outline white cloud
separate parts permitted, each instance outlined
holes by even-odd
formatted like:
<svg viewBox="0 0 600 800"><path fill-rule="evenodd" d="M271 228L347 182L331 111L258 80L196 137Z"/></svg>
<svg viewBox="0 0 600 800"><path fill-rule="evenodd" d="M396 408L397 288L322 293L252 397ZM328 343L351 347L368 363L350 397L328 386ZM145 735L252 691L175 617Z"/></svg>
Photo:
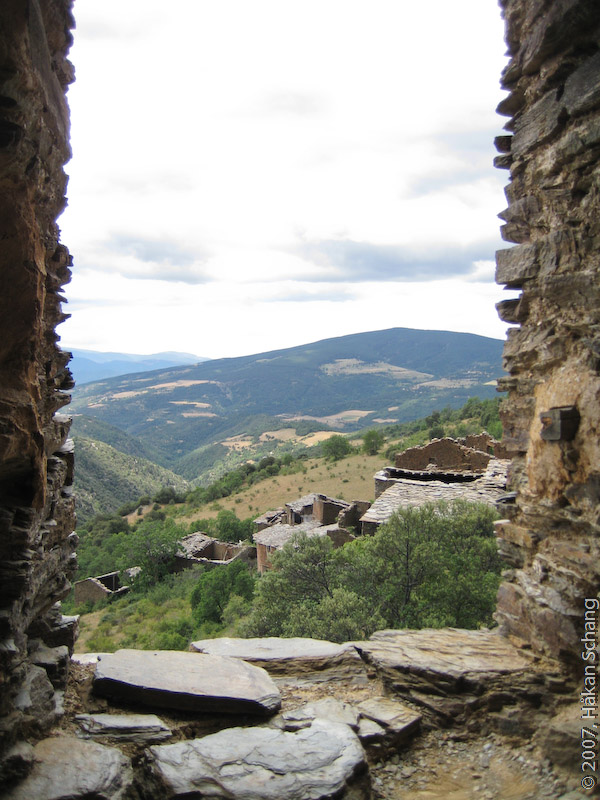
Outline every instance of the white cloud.
<svg viewBox="0 0 600 800"><path fill-rule="evenodd" d="M472 0L411 3L394 0L221 0L217 3L176 0L168 7L156 0L88 0L75 4L77 27L72 55L79 79L71 89L74 161L70 164L69 208L61 220L64 241L73 251L76 275L69 293L74 317L64 325L63 337L73 346L140 352L174 349L212 356L233 355L362 330L396 326L437 327L502 336L491 298L501 292L483 280L490 273L478 265L492 259L505 176L492 170L493 138L503 123L493 112L500 97L497 81L504 64L501 21L495 4ZM411 285L395 284L390 254L415 255L421 267ZM319 242L346 254L332 268L317 256ZM358 271L347 244L360 243L362 258L373 258ZM463 312L456 314L443 306L454 296ZM301 320L294 318L294 290Z"/></svg>

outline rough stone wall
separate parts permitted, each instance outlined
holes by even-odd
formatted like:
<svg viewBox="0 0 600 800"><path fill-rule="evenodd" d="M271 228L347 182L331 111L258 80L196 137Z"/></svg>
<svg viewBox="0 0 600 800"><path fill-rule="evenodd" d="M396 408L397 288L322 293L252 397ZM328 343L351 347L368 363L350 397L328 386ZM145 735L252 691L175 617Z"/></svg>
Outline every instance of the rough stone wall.
<svg viewBox="0 0 600 800"><path fill-rule="evenodd" d="M513 458L511 486L518 494L509 519L499 524L500 548L512 566L499 592L497 618L503 632L528 641L535 650L580 665L584 597L597 597L600 581L598 534L600 530L600 441L599 437L600 369L600 112L600 7L597 0L501 0L511 60L503 74L503 86L511 91L498 110L511 118L505 127L509 133L497 139L497 166L511 170L506 193L509 207L501 213L503 238L517 246L497 252L497 282L521 291L519 298L498 304L500 318L512 324L504 350L505 368L509 374L500 387L509 392L502 411L506 444Z"/></svg>
<svg viewBox="0 0 600 800"><path fill-rule="evenodd" d="M54 604L68 593L75 563L74 502L72 497L73 455L68 435L70 420L58 411L69 402L72 377L66 366L70 356L58 349L55 328L65 317L61 309L61 286L69 280L71 259L66 248L60 244L56 218L64 208L66 180L63 165L69 158L69 118L64 91L73 78L73 68L65 56L71 43L71 0L2 0L0 13L0 316L2 323L0 351L0 754L21 736L45 727L54 720L54 694L43 667L34 666L36 645L42 640L50 646L72 644L76 620L63 618Z"/></svg>
<svg viewBox="0 0 600 800"><path fill-rule="evenodd" d="M486 452L468 447L453 439L447 438L435 439L425 446L414 447L396 455L395 460L395 467L401 469L426 471L449 470L483 472L486 468L492 456Z"/></svg>

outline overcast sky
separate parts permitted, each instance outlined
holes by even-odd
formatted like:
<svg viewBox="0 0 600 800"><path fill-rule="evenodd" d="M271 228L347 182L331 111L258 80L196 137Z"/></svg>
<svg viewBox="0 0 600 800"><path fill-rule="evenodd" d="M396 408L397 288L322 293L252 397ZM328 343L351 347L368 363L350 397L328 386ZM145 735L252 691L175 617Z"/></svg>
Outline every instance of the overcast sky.
<svg viewBox="0 0 600 800"><path fill-rule="evenodd" d="M238 356L356 332L399 326L472 332L503 339L506 326L498 320L494 307L503 291L493 283L493 252L503 245L498 234L506 173L493 169L493 140L506 121L496 115L500 73L505 63L502 20L494 0L174 0L75 0L76 38L71 53L78 80L69 90L74 158L67 166L69 207L59 221L63 240L74 256L73 280L67 291L72 318L59 329L65 346L138 353L178 350L210 357Z"/></svg>

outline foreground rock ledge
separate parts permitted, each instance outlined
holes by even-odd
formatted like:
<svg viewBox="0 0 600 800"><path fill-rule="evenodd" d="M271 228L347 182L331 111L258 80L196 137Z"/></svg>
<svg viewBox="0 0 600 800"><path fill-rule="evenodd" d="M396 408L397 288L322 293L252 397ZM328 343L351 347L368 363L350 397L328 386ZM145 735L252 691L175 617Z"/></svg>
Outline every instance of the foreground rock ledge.
<svg viewBox="0 0 600 800"><path fill-rule="evenodd" d="M123 800L128 797L133 781L133 771L129 760L118 749L68 736L43 739L34 747L34 766L29 776L6 794L2 794L3 800L70 800L74 798L89 798L95 800Z"/></svg>
<svg viewBox="0 0 600 800"><path fill-rule="evenodd" d="M93 688L96 694L128 703L187 711L234 714L254 714L271 715L281 707L281 697L279 691L265 670L236 659L176 651L152 651L120 650L113 654L101 655L96 666Z"/></svg>
<svg viewBox="0 0 600 800"><path fill-rule="evenodd" d="M233 728L200 739L150 748L150 767L165 799L196 797L225 798L242 798L246 800L321 800L343 797L362 799L371 797L363 749L356 735L347 725L317 719L308 727L293 733L270 728Z"/></svg>
<svg viewBox="0 0 600 800"><path fill-rule="evenodd" d="M512 645L495 631L484 630L437 629L433 630L387 630L376 632L369 641L354 643L363 658L372 665L388 690L418 706L440 725L463 721L478 709L493 711L522 700L538 706L547 690L545 683L553 677L535 666L534 659Z"/></svg>
<svg viewBox="0 0 600 800"><path fill-rule="evenodd" d="M223 637L196 641L191 644L190 649L196 652L242 659L265 669L274 677L295 678L295 683L303 679L313 683L322 681L349 680L355 683L367 683L367 675L365 666L356 649L351 643L338 644L327 641L307 638L285 638L271 637L246 639Z"/></svg>

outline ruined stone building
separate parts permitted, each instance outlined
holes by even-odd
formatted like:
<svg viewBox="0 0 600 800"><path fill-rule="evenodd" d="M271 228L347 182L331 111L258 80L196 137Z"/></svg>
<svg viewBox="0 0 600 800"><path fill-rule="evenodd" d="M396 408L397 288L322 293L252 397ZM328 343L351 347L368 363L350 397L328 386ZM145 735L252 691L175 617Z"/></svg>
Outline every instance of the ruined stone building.
<svg viewBox="0 0 600 800"><path fill-rule="evenodd" d="M508 483L515 496L498 528L502 553L510 566L498 595L497 621L506 646L512 641L552 660L565 679L547 678L545 692L568 684L575 700L580 672L585 600L599 596L600 422L600 7L597 0L499 0L506 22L506 39L511 59L501 79L509 93L499 109L508 119L505 134L497 138L498 166L508 171L502 234L508 246L497 254L497 281L519 296L499 303L499 314L510 325L505 350L504 445L511 460ZM69 157L69 118L64 93L74 74L67 58L73 24L69 0L1 0L0 19L0 449L0 780L22 776L31 768L32 756L26 741L49 730L58 716L77 620L63 617L57 603L68 594L74 570L73 449L69 439L69 420L62 412L72 386L67 355L57 347L56 326L64 319L62 287L69 279L71 260L55 222L64 206L66 179L63 167ZM427 652L438 651L434 631ZM508 696L502 687L494 699Z"/></svg>
<svg viewBox="0 0 600 800"><path fill-rule="evenodd" d="M58 348L56 326L66 318L61 309L62 286L70 280L71 256L60 241L56 220L65 205L66 176L62 167L70 157L69 116L64 93L74 74L68 58L73 21L68 0L5 0L0 7L0 292L2 334L0 344L0 752L5 755L16 742L49 728L57 717L56 689L60 690L76 631L76 618L65 619L56 604L68 594L76 565L74 525L73 448L68 438L70 419L60 411L70 401L71 375L66 365L70 356ZM65 669L54 672L52 681L37 655L45 646L56 648Z"/></svg>
<svg viewBox="0 0 600 800"><path fill-rule="evenodd" d="M515 507L498 527L502 550L512 567L499 591L497 618L503 633L529 642L533 649L580 666L583 598L597 596L600 583L599 536L600 484L600 110L600 10L596 2L572 1L503 0L507 43L511 59L501 79L509 93L498 110L509 118L505 135L497 138L498 166L508 170L507 207L501 214L503 239L515 245L497 252L497 282L519 292L518 298L501 302L497 308L502 319L511 324L503 354L508 375L500 385L509 394L503 406L504 443L512 459L511 488L517 492Z"/></svg>
<svg viewBox="0 0 600 800"><path fill-rule="evenodd" d="M464 501L494 505L506 495L507 472L509 463L508 459L496 457L496 453L506 455L503 446L486 433L463 440L456 440L449 438L435 439L425 446L411 448L396 455L394 467L387 467L375 474L375 501L360 519L361 533L372 534L397 511L404 507L422 505L426 503L449 502L460 499Z"/></svg>
<svg viewBox="0 0 600 800"><path fill-rule="evenodd" d="M336 548L354 539L354 535L348 528L356 529L360 528L360 517L371 504L364 501L348 502L317 493L312 493L286 504L285 507L268 512L254 521L257 531L253 536L257 549L257 567L260 574L271 567L271 557L274 552L281 548L297 534L303 534L308 537L321 536L328 536Z"/></svg>

